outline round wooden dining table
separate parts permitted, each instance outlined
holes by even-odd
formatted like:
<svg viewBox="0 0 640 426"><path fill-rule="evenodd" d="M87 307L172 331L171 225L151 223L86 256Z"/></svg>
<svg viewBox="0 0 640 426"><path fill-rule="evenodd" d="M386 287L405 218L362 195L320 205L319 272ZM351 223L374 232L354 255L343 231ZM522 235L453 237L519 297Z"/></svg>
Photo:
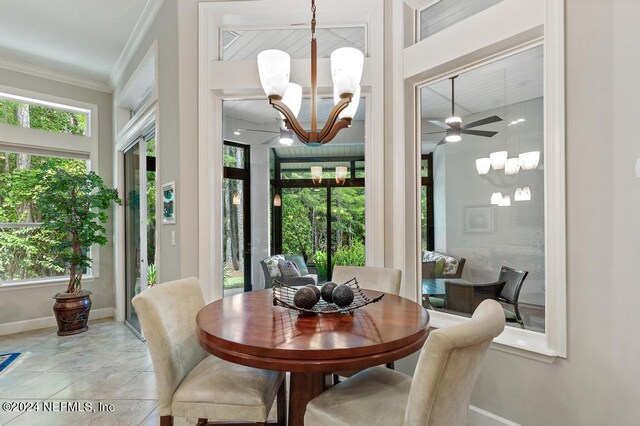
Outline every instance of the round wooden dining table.
<svg viewBox="0 0 640 426"><path fill-rule="evenodd" d="M272 289L267 289L239 294L213 302L201 309L197 315L197 332L200 345L211 354L234 363L257 368L290 372L289 407L289 426L303 425L304 415L307 403L325 390L325 375L336 371L357 370L391 362L407 356L422 348L428 334L429 314L422 306L408 299L386 293L381 300L358 309L352 314L333 314L299 315L297 311L273 305ZM363 290L370 298L381 293L373 291Z"/></svg>

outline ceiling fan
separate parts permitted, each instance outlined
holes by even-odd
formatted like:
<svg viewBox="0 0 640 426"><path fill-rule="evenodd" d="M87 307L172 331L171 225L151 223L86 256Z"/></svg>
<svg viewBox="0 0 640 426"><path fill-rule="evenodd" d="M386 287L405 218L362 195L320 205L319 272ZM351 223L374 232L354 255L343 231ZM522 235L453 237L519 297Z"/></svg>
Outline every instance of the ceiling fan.
<svg viewBox="0 0 640 426"><path fill-rule="evenodd" d="M436 146L448 142L458 142L462 140L462 134L466 134L483 137L492 137L498 133L497 131L470 130L473 128L496 122L503 121L499 116L495 115L481 119L465 125L462 124L461 118L455 115L455 91L454 80L458 77L457 75L450 78L451 82L451 89L452 115L443 122L438 120L428 120L432 123L444 129L439 131L426 133L424 134L436 134L445 132L444 137L438 142Z"/></svg>
<svg viewBox="0 0 640 426"><path fill-rule="evenodd" d="M290 130L285 128L280 120L277 120L279 124L279 130L277 131L257 129L243 128L238 128L237 131L240 132L244 131L249 132L270 133L275 135L260 144L263 145L269 145L273 144L277 140L281 145L289 146L293 144L293 132Z"/></svg>

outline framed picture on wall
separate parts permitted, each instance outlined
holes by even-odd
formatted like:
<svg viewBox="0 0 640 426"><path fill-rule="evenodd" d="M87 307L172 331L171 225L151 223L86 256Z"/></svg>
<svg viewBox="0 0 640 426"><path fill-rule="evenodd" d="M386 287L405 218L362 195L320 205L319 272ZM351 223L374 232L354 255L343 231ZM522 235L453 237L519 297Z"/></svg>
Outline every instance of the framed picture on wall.
<svg viewBox="0 0 640 426"><path fill-rule="evenodd" d="M176 197L175 186L175 182L172 181L162 185L162 224L176 224L176 210L175 203Z"/></svg>
<svg viewBox="0 0 640 426"><path fill-rule="evenodd" d="M494 209L490 206L467 206L464 210L464 225L465 232L474 233L485 233L494 232Z"/></svg>

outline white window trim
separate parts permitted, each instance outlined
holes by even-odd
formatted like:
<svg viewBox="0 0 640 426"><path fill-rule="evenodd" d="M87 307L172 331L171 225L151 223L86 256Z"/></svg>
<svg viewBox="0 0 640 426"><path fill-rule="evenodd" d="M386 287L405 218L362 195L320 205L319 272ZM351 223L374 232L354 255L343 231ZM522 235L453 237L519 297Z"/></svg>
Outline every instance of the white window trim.
<svg viewBox="0 0 640 426"><path fill-rule="evenodd" d="M0 92L7 98L34 104L46 106L66 111L86 113L88 115L86 135L75 135L52 132L40 129L24 128L11 125L0 125L0 145L3 149L45 156L59 156L89 160L90 170L99 173L98 143L98 105L7 86L0 85ZM0 282L0 289L17 288L59 284L60 282L69 279L64 277L49 277L25 280ZM98 245L91 247L93 263L92 261L91 274L86 276L82 280L91 280L99 277L99 254Z"/></svg>
<svg viewBox="0 0 640 426"><path fill-rule="evenodd" d="M206 301L218 300L223 294L220 280L222 276L222 212L220 197L222 185L222 98L263 96L255 61L218 61L220 29L254 26L257 18L274 26L287 25L293 22L308 22L310 18L309 5L295 0L275 0L269 2L257 1L200 3L199 8L199 186L199 275ZM384 47L383 30L366 35L367 51L375 54L365 60L362 85L363 95L367 93L367 139L365 147L367 182L366 193L367 265L384 266L384 229L384 174L373 172L384 170L384 58L382 54ZM384 28L383 0L352 0L346 3L339 0L327 0L322 5L322 25L359 26L364 24L369 28ZM318 59L318 78L319 94L331 96L331 83L329 59ZM296 59L291 63L291 79L298 81L308 81L310 59ZM354 22L354 15L360 21Z"/></svg>
<svg viewBox="0 0 640 426"><path fill-rule="evenodd" d="M544 44L545 190L545 267L546 273L545 296L545 334L509 327L494 341L491 348L551 363L555 357L566 357L566 246L564 92L564 2L559 0L506 0L488 9L411 46L404 50L404 76L406 84L412 88L414 114L419 108L418 87L469 69L524 48L529 48L543 38ZM430 310L432 327L439 328L467 322L466 318ZM420 228L419 202L413 213L415 221L409 221L407 232L419 233ZM415 181L413 192L419 200L419 163L416 156L416 163L409 180ZM419 134L419 121L412 117L407 121L413 124L412 133ZM421 252L418 237L414 253L418 259ZM421 272L418 267L416 285L418 292ZM506 23L497 27L489 22ZM486 32L477 30L486 27Z"/></svg>

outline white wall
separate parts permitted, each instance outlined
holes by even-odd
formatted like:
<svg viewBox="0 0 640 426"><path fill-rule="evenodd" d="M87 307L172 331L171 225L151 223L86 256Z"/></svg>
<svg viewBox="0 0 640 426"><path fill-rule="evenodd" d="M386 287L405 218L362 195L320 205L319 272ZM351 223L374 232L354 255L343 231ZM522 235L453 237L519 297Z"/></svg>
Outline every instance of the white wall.
<svg viewBox="0 0 640 426"><path fill-rule="evenodd" d="M111 94L29 75L0 68L0 81L3 85L98 105L98 123L99 157L98 172L108 184L113 181L113 171L112 167L113 155L111 142L113 138L111 123L112 119ZM5 288L0 290L0 326L15 322L46 318L50 321L33 323L35 327L51 326L56 324L52 317L53 295L66 290L66 282L53 285L41 285ZM113 272L114 264L112 238L107 245L99 248L99 265L100 277L92 281L83 282L85 288L93 292L92 298L92 313L102 309L111 310L114 305L113 287L114 277ZM112 222L110 217L107 227L107 235L112 235ZM11 327L0 327L10 331L18 330ZM22 327L29 327L28 323L23 323Z"/></svg>
<svg viewBox="0 0 640 426"><path fill-rule="evenodd" d="M180 107L179 84L178 23L178 8L176 0L165 0L155 19L115 88L113 97L117 98L127 82L142 60L154 41L158 41L158 80L159 110L157 143L158 181L160 185L172 181L176 181L176 225L159 224L157 231L159 257L158 264L159 283L193 275L197 275L197 250L198 244L197 221L197 184L192 181L197 177L197 151L196 140L181 139L182 119L182 111ZM176 245L171 244L171 231L176 232ZM194 96L193 103L198 101Z"/></svg>
<svg viewBox="0 0 640 426"><path fill-rule="evenodd" d="M640 12L640 3L622 0L566 0L567 248L568 262L567 303L568 325L568 359L558 359L551 365L496 351L490 351L473 393L472 404L523 425L636 425L640 416L640 367L638 362L640 317L636 315L640 291L635 265L640 257L640 181L633 173L634 160L640 156L640 144L629 126L637 121L640 110L638 70L640 66L640 28L636 22Z"/></svg>

